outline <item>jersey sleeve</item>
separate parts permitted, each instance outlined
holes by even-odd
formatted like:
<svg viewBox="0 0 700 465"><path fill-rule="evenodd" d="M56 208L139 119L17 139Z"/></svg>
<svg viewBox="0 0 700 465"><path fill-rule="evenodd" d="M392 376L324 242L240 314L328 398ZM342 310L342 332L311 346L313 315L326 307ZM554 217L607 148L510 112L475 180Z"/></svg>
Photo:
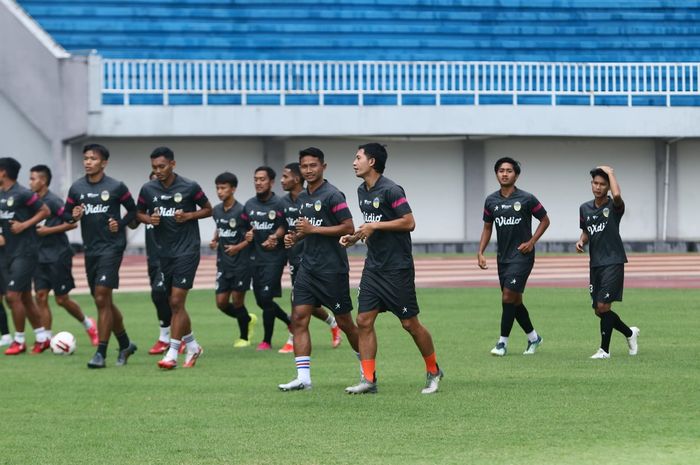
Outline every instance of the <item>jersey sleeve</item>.
<svg viewBox="0 0 700 465"><path fill-rule="evenodd" d="M624 215L625 211L625 205L624 200L621 205L619 207L614 205L614 201L613 204L613 210L617 217L620 218Z"/></svg>
<svg viewBox="0 0 700 465"><path fill-rule="evenodd" d="M119 221L119 225L120 229L130 224L135 219L136 215L136 205L132 196L127 186L122 182L119 186L117 192L119 203L125 208L127 212Z"/></svg>
<svg viewBox="0 0 700 465"><path fill-rule="evenodd" d="M397 185L398 186L392 186L392 188L387 191L387 201L398 217L402 217L408 214L412 213L412 211L405 194L403 188Z"/></svg>
<svg viewBox="0 0 700 465"><path fill-rule="evenodd" d="M25 199L22 199L25 205L35 214L39 211L44 204L40 197L36 193L29 191Z"/></svg>
<svg viewBox="0 0 700 465"><path fill-rule="evenodd" d="M62 215L62 219L66 222L73 223L72 212L74 207L78 205L78 200L77 195L72 185L68 193L63 209Z"/></svg>
<svg viewBox="0 0 700 465"><path fill-rule="evenodd" d="M581 230L586 231L586 221L583 210L583 206L582 205L579 209L579 217L580 223L579 221L580 227Z"/></svg>
<svg viewBox="0 0 700 465"><path fill-rule="evenodd" d="M535 196L531 196L530 203L531 201L531 212L533 216L539 220L542 220L547 214L546 210L541 203Z"/></svg>
<svg viewBox="0 0 700 465"><path fill-rule="evenodd" d="M335 217L339 224L340 223L348 219L352 219L352 215L349 208L345 197L343 193L338 191L333 193L329 198L329 206L331 214Z"/></svg>
<svg viewBox="0 0 700 465"><path fill-rule="evenodd" d="M488 199L486 199L484 204L483 215L483 221L486 223L493 223L494 219L493 212L490 205L489 204Z"/></svg>
<svg viewBox="0 0 700 465"><path fill-rule="evenodd" d="M194 182L193 188L193 199L196 204L202 209L209 201L206 195L201 187L198 183Z"/></svg>
<svg viewBox="0 0 700 465"><path fill-rule="evenodd" d="M148 197L148 193L146 191L146 187L144 184L140 190L137 201L137 209L138 211L143 213L147 212L148 208L148 204L147 201Z"/></svg>

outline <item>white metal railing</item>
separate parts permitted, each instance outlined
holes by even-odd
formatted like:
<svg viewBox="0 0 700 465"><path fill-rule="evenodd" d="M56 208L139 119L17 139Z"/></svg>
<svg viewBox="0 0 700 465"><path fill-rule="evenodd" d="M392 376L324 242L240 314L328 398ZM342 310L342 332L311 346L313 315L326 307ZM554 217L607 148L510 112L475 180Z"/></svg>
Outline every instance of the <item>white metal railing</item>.
<svg viewBox="0 0 700 465"><path fill-rule="evenodd" d="M506 96L509 104L517 105L523 96L544 97L546 104L557 105L561 97L579 97L578 104L599 105L598 97L620 97L630 106L635 104L635 97L657 97L666 106L677 105L671 101L674 96L700 97L700 63L593 63L537 62L453 62L337 61L271 61L102 59L100 82L103 95L122 95L122 105L129 105L132 96L149 94L161 96L161 105L169 105L172 95L199 96L203 106L218 96L238 96L240 105L247 105L250 95L277 96L279 105L284 105L289 96L316 96L318 105L325 105L328 96L352 95L357 97L357 105L363 105L367 95L395 97L395 105L403 105L406 96L419 95L434 96L434 105L440 105L446 96L466 96L468 104L479 105L484 96Z"/></svg>

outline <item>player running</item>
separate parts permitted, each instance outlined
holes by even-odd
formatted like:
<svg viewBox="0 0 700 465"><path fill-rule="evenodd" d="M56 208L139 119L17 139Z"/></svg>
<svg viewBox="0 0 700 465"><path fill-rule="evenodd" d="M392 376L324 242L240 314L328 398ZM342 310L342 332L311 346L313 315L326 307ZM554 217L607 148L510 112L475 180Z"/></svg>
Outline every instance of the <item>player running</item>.
<svg viewBox="0 0 700 465"><path fill-rule="evenodd" d="M498 159L493 168L501 188L487 197L485 201L483 216L484 224L477 257L478 265L482 270L488 268L486 259L483 254L490 240L494 223L496 224L498 249L497 256L498 272L502 296L501 336L490 354L497 356L506 356L509 336L515 319L526 334L529 341L523 355L533 355L542 342L542 338L533 327L528 311L523 303L522 298L526 283L534 265L535 257L535 244L549 227L550 221L544 208L534 195L517 188L515 184L521 172L520 164L509 156ZM531 223L533 216L538 219L539 223L533 236Z"/></svg>
<svg viewBox="0 0 700 465"><path fill-rule="evenodd" d="M0 158L0 226L4 239L7 302L11 309L15 330L14 339L4 355L16 355L26 352L25 330L25 317L29 320L34 330L36 338L32 353L41 353L49 347L50 339L42 324L42 315L35 305L31 293L32 276L38 261L37 239L35 226L51 214L37 194L17 183L17 178L22 165L12 157Z"/></svg>
<svg viewBox="0 0 700 465"><path fill-rule="evenodd" d="M188 292L192 287L200 259L200 238L198 220L211 216L212 207L198 183L180 176L174 172L176 165L173 151L167 147L157 147L150 155L152 169L157 179L143 185L138 198L138 220L144 224L154 226L154 237L159 246L159 259L164 281L164 287L169 296L169 302L172 312L170 342L170 346L163 359L157 363L160 368L170 370L177 367L178 354L182 343L186 345L186 356L183 367L188 368L194 367L203 350L196 340L191 328L191 321L185 306Z"/></svg>
<svg viewBox="0 0 700 465"><path fill-rule="evenodd" d="M359 289L357 322L359 337L359 351L364 375L359 384L344 389L349 394L377 393L376 365L377 341L374 325L379 312L390 311L399 318L402 326L412 337L425 361L427 381L422 393L431 394L438 391L438 385L444 374L437 363L435 350L431 334L421 323L418 318L419 309L415 290L415 274L410 233L415 229L415 220L403 189L383 175L388 155L384 146L376 142L359 146L353 165L356 176L362 178L363 182L358 188L358 199L365 223L352 235L343 236L340 240L341 245L348 247L360 240L366 242L368 249Z"/></svg>
<svg viewBox="0 0 700 465"><path fill-rule="evenodd" d="M249 225L245 218L245 211L243 205L236 200L234 195L238 185L238 179L233 173L225 172L217 176L215 180L216 192L221 203L215 206L212 214L216 227L214 237L209 246L217 251L216 305L221 312L237 320L240 334L240 338L234 342L234 348L241 348L250 346L254 327L257 321L257 316L249 313L245 306L245 295L251 284L250 261L250 242L245 239Z"/></svg>
<svg viewBox="0 0 700 465"><path fill-rule="evenodd" d="M72 271L72 260L74 254L67 237L66 232L77 228L76 224L63 221L64 201L48 189L52 178L51 169L45 165L36 165L30 169L30 187L40 198L50 210L50 215L44 222L37 225L36 230L39 241L38 265L34 272L34 283L36 304L44 318L44 325L50 337L52 324L52 316L48 301L49 292L53 290L56 303L63 308L84 327L93 346L98 346L99 340L96 322L91 318L85 316L78 303L69 297L69 293L75 286Z"/></svg>
<svg viewBox="0 0 700 465"><path fill-rule="evenodd" d="M308 187L297 197L300 208L294 231L285 236L285 246L290 247L302 240L304 248L301 264L295 280L293 296L293 319L294 349L297 377L288 383L277 385L281 391L307 390L312 388L310 372L311 360L311 341L308 328L310 318L314 308L323 305L334 313L338 325L345 334L354 351L358 353L358 332L351 315L352 305L349 293L349 265L346 251L338 242L339 238L354 231L352 216L343 193L323 178L326 167L323 153L319 148L311 147L300 151L300 167Z"/></svg>
<svg viewBox="0 0 700 465"><path fill-rule="evenodd" d="M246 240L252 241L254 247L250 252L251 264L253 272L253 289L257 305L262 309L264 336L262 342L257 346L257 350L262 351L271 350L271 345L275 319L281 319L289 329L291 322L288 315L273 299L281 296L281 279L286 258L283 242L285 230L284 221L280 199L272 190L276 174L272 167L262 166L256 169L254 173L254 184L256 195L248 200L244 207L245 212L242 218L253 228L246 233ZM291 332L287 344L292 344Z"/></svg>
<svg viewBox="0 0 700 465"><path fill-rule="evenodd" d="M580 205L580 220L581 236L576 245L576 251L583 254L585 245L589 243L590 265L590 284L589 289L595 314L600 320L601 341L600 348L589 358L594 359L610 359L610 351L609 346L614 328L626 337L630 356L638 353L637 341L640 331L638 327L628 327L611 308L613 301L622 301L624 281L624 264L628 262L619 231L619 225L625 210L625 204L621 196L621 191L613 169L608 166L600 166L590 171L592 178L591 184L594 199ZM607 195L610 191L612 198Z"/></svg>
<svg viewBox="0 0 700 465"><path fill-rule="evenodd" d="M284 217L287 223L287 232L294 231L296 222L299 216L299 207L298 198L303 189L303 179L298 161L285 165L281 179L281 187L288 193L282 199ZM313 312L313 316L329 325L331 333L332 347L336 348L340 345L342 340L341 331L337 324L334 316L319 306L314 308ZM291 281L293 287L295 282L297 272L301 262L303 243L299 243L287 249L287 256ZM281 353L289 353L293 352L293 344L285 344L285 346L278 351Z"/></svg>
<svg viewBox="0 0 700 465"><path fill-rule="evenodd" d="M119 272L126 244L126 227L135 218L136 208L132 196L125 184L106 175L105 170L108 164L110 155L106 147L98 144L90 144L83 147L83 164L86 175L73 183L69 190L62 219L70 223L80 222L85 255L85 264L87 279L98 313L97 323L99 340L96 353L88 363L88 368L97 369L106 367L106 354L110 336L113 331L119 345L119 351L116 366L126 365L128 358L137 350L137 346L130 341L123 322L123 315L113 302L113 290L119 288ZM123 218L121 213L122 206L127 210Z"/></svg>

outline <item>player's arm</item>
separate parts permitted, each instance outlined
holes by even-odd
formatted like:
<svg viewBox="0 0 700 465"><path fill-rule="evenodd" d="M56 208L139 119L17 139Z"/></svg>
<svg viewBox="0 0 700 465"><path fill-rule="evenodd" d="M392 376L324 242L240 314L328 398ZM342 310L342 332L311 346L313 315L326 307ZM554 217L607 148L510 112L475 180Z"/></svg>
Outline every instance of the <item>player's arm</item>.
<svg viewBox="0 0 700 465"><path fill-rule="evenodd" d="M621 196L621 190L618 182L615 175L613 168L606 166L599 166L599 168L605 172L608 176L610 184L610 192L612 196L614 205L618 210L625 205Z"/></svg>
<svg viewBox="0 0 700 465"><path fill-rule="evenodd" d="M415 228L415 220L412 213L408 213L403 216L394 220L366 223L361 225L355 235L361 240L366 240L376 231L401 232L412 232Z"/></svg>
<svg viewBox="0 0 700 465"><path fill-rule="evenodd" d="M147 213L149 206L145 199L150 198L144 190L144 188L142 188L138 195L136 215L136 220L141 223L148 225L158 226L160 222L160 212L156 207L151 214Z"/></svg>
<svg viewBox="0 0 700 465"><path fill-rule="evenodd" d="M354 230L354 226L352 218L347 218L341 221L338 225L328 226L313 226L306 217L302 217L297 220L296 227L297 231L302 237L311 234L316 234L333 237L339 237L350 234L353 234Z"/></svg>
<svg viewBox="0 0 700 465"><path fill-rule="evenodd" d="M126 227L136 219L137 212L137 208L133 198L127 187L122 183L119 200L121 206L125 207L126 213L119 221L113 220L109 221L116 223L116 231L114 227L110 228L112 232L116 232L123 229Z"/></svg>
<svg viewBox="0 0 700 465"><path fill-rule="evenodd" d="M37 235L42 237L54 234L64 233L73 229L77 228L77 223L62 223L55 226L45 226L37 225Z"/></svg>
<svg viewBox="0 0 700 465"><path fill-rule="evenodd" d="M534 248L535 245L550 225L550 221L547 214L541 218L535 232L530 240L521 244L518 248L519 251L524 254L530 253Z"/></svg>
<svg viewBox="0 0 700 465"><path fill-rule="evenodd" d="M479 247L477 255L477 260L478 266L482 269L487 269L488 267L484 253L487 246L491 238L492 234L493 227L493 223L488 221L484 221L484 223L480 239Z"/></svg>
<svg viewBox="0 0 700 465"><path fill-rule="evenodd" d="M33 194L27 201L26 205L33 208L35 212L33 216L24 222L10 221L10 231L14 234L19 234L31 227L33 227L41 221L49 217L50 215L50 208L40 200L37 194Z"/></svg>
<svg viewBox="0 0 700 465"><path fill-rule="evenodd" d="M586 230L582 230L580 237L576 244L576 251L579 253L585 253L584 246L588 243L589 239L589 238L588 234Z"/></svg>

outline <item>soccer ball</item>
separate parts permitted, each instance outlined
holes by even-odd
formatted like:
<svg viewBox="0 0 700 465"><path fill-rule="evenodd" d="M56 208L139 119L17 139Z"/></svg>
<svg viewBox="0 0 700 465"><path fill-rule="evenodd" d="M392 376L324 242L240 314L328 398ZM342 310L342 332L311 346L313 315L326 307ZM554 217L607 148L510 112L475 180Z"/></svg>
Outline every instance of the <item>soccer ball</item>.
<svg viewBox="0 0 700 465"><path fill-rule="evenodd" d="M76 339L71 333L66 331L63 331L58 333L51 339L50 344L51 349L54 354L59 355L69 355L73 354L76 348Z"/></svg>

